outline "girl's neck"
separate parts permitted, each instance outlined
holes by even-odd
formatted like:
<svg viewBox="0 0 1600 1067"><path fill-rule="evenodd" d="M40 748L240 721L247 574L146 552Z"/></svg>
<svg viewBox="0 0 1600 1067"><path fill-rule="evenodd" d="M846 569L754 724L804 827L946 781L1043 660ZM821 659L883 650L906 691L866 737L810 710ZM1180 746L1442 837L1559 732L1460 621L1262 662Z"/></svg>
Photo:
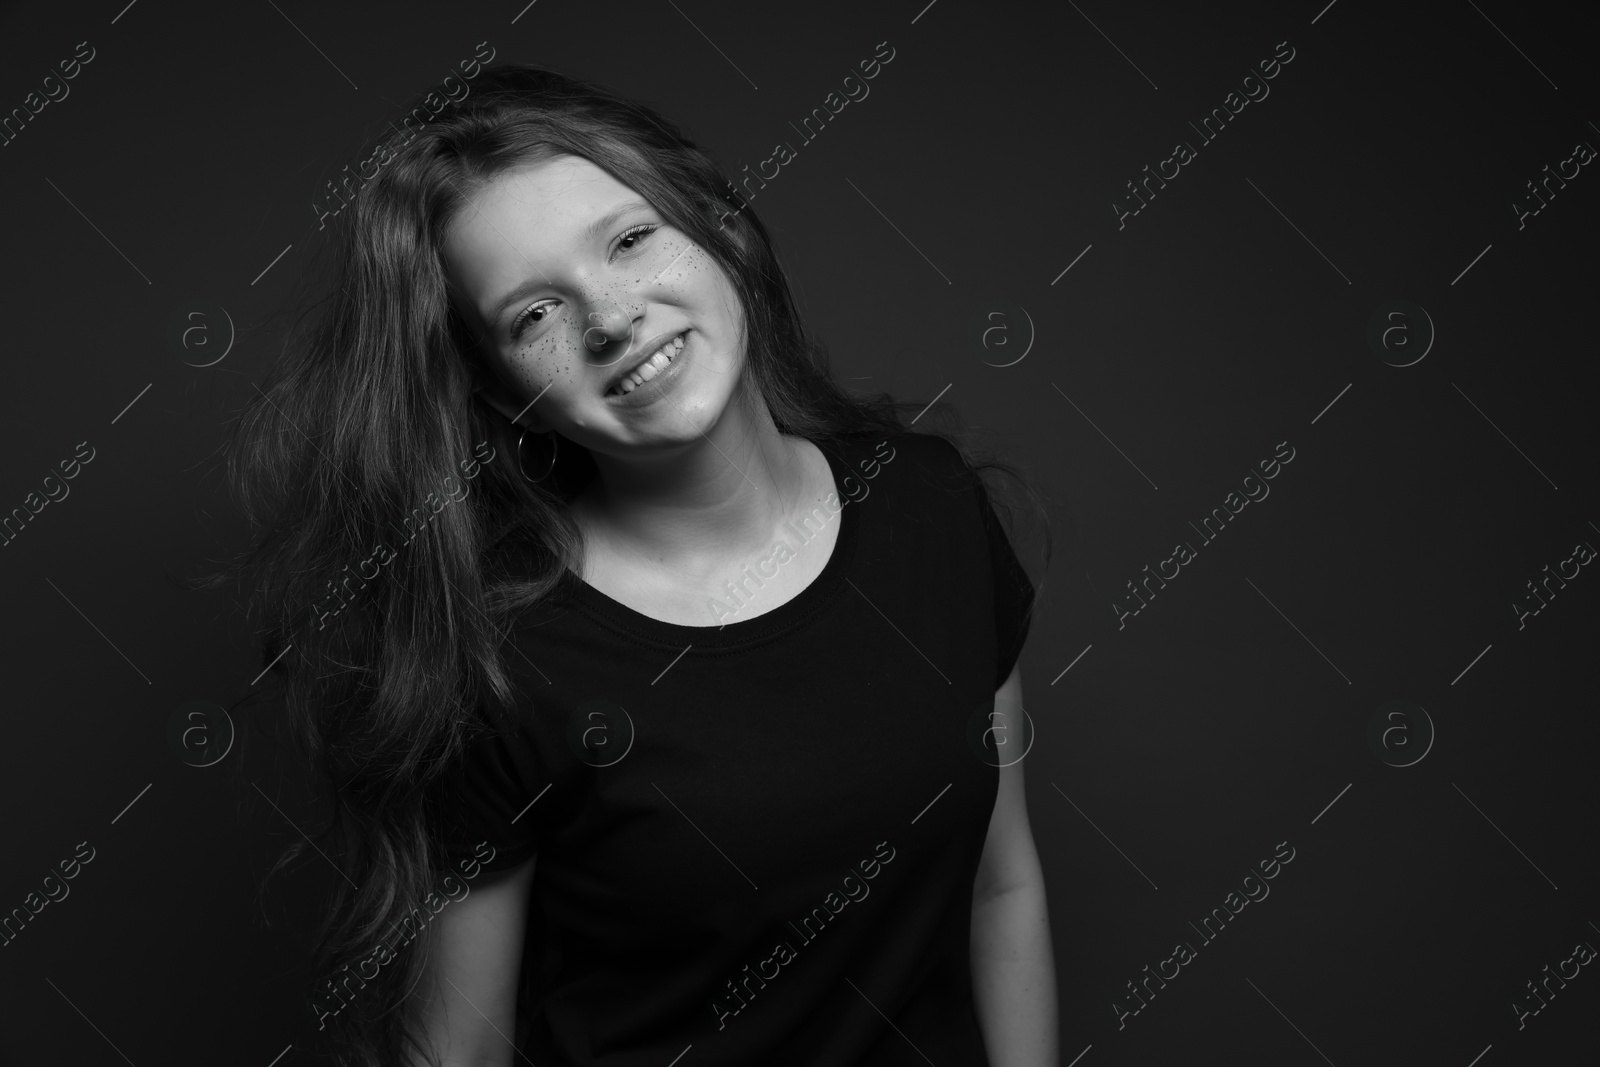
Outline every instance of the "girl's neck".
<svg viewBox="0 0 1600 1067"><path fill-rule="evenodd" d="M759 418L731 418L733 406L707 435L642 460L595 453L598 474L573 503L573 511L588 544L602 543L609 551L689 570L768 545L774 529L818 494L820 451L806 439L780 434L761 404Z"/></svg>

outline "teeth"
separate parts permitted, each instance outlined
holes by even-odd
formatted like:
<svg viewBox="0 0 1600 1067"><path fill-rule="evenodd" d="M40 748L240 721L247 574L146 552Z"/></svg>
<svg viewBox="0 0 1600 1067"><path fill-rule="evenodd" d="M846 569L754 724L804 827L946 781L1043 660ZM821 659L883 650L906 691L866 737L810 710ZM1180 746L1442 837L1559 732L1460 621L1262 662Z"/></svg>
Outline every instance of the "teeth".
<svg viewBox="0 0 1600 1067"><path fill-rule="evenodd" d="M683 334L664 345L647 360L638 369L626 376L610 391L614 394L623 395L634 390L660 373L681 350L684 344Z"/></svg>

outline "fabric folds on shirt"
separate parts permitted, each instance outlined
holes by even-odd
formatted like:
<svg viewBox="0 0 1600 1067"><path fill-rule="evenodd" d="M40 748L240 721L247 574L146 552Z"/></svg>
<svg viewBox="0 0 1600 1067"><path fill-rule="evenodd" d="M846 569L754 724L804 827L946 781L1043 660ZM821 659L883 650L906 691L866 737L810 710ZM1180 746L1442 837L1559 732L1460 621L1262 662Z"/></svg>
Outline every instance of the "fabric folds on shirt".
<svg viewBox="0 0 1600 1067"><path fill-rule="evenodd" d="M823 440L838 496L784 534L790 551L737 576L744 600L729 592L701 627L666 623L634 611L568 572L556 594L517 619L505 658L522 695L513 723L473 744L442 795L447 856L466 857L484 840L496 850L485 871L509 869L537 854L519 1009L518 1047L540 1067L632 1067L740 1065L852 1067L987 1066L971 990L968 945L972 888L1000 778L989 730L994 692L1010 674L1028 633L1034 592L976 476L944 438L904 432L886 440ZM762 579L802 553L827 551L814 541L827 522L839 528L824 570L789 602L762 606Z"/></svg>

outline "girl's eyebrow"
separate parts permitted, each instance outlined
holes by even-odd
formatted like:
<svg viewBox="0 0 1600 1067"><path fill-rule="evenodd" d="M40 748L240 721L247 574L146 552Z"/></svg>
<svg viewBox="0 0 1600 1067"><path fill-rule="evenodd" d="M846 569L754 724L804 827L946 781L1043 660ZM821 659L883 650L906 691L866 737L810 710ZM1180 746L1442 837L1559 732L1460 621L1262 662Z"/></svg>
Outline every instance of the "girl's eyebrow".
<svg viewBox="0 0 1600 1067"><path fill-rule="evenodd" d="M583 230L582 237L586 240L592 240L600 236L628 212L639 209L650 209L651 205L641 199L636 199L625 202L592 223Z"/></svg>

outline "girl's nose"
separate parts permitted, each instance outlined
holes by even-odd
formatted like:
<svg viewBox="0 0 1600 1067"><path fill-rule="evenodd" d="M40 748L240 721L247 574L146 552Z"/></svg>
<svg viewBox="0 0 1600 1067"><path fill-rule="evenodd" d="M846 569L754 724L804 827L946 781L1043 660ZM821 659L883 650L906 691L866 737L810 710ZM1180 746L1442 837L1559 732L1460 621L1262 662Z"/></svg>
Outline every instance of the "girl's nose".
<svg viewBox="0 0 1600 1067"><path fill-rule="evenodd" d="M589 312L588 319L590 324L584 332L583 342L590 350L598 352L614 341L626 339L631 331L631 317L621 308L613 304L603 308L598 308Z"/></svg>

